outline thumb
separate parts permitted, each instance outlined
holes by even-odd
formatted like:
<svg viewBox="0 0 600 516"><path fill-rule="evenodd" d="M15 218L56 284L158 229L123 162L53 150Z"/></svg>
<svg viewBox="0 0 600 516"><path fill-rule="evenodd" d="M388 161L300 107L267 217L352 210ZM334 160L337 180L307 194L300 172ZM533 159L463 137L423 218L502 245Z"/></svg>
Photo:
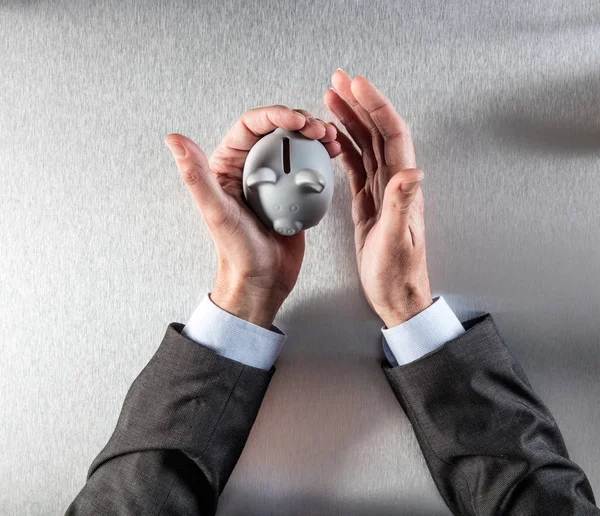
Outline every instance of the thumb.
<svg viewBox="0 0 600 516"><path fill-rule="evenodd" d="M424 177L424 173L418 169L408 169L396 173L390 180L386 186L381 210L380 220L385 229L393 233L401 233L407 230L410 213L420 188L420 184Z"/></svg>
<svg viewBox="0 0 600 516"><path fill-rule="evenodd" d="M204 218L216 220L223 219L223 214L227 212L225 201L226 195L209 166L207 157L197 144L190 139L180 134L169 134L165 139L165 143L169 148L176 162L180 174L193 196Z"/></svg>

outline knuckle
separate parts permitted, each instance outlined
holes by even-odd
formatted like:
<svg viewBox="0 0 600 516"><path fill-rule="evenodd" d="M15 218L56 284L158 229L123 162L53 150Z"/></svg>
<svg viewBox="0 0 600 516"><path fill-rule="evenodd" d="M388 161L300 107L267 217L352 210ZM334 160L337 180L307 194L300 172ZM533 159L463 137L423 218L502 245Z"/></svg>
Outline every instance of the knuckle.
<svg viewBox="0 0 600 516"><path fill-rule="evenodd" d="M371 117L374 121L379 120L381 117L381 113L388 108L389 104L387 102L373 109L369 112L369 113Z"/></svg>
<svg viewBox="0 0 600 516"><path fill-rule="evenodd" d="M400 215L406 215L410 213L410 205L406 203L402 202L393 201L390 205L390 209L394 212Z"/></svg>
<svg viewBox="0 0 600 516"><path fill-rule="evenodd" d="M233 214L231 205L228 202L224 207L222 206L215 207L209 210L205 210L206 213L203 213L203 216L208 226L212 228L221 228L227 229L231 224L233 220Z"/></svg>
<svg viewBox="0 0 600 516"><path fill-rule="evenodd" d="M180 174L183 180L187 185L192 187L198 185L199 179L196 167L191 164L187 164L182 166L180 170Z"/></svg>
<svg viewBox="0 0 600 516"><path fill-rule="evenodd" d="M411 212L412 204L409 199L404 199L396 197L391 199L387 202L389 210L393 212L400 215L406 215Z"/></svg>
<svg viewBox="0 0 600 516"><path fill-rule="evenodd" d="M381 133L379 129L376 125L370 125L368 129L370 133L373 137L377 137L381 135Z"/></svg>
<svg viewBox="0 0 600 516"><path fill-rule="evenodd" d="M384 138L386 142L391 143L400 142L402 145L405 141L410 140L410 134L406 132L402 131L395 131L391 132L386 132L382 133Z"/></svg>
<svg viewBox="0 0 600 516"><path fill-rule="evenodd" d="M204 209L203 217L208 226L216 228L225 226L228 220L228 215L227 211L223 210L214 209L208 210Z"/></svg>

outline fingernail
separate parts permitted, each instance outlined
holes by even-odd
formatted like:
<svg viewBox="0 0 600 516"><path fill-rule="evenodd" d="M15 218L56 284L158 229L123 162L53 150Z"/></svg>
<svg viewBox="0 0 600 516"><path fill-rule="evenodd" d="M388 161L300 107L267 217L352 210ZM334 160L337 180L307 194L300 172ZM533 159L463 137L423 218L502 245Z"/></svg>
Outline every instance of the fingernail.
<svg viewBox="0 0 600 516"><path fill-rule="evenodd" d="M311 115L310 114L307 118L307 120L311 123L318 123L315 117Z"/></svg>
<svg viewBox="0 0 600 516"><path fill-rule="evenodd" d="M345 74L348 75L343 69L339 68L337 68L337 71L340 71Z"/></svg>
<svg viewBox="0 0 600 516"><path fill-rule="evenodd" d="M401 185L401 191L404 193L411 193L415 191L418 188L421 181L414 181L412 182L402 182Z"/></svg>
<svg viewBox="0 0 600 516"><path fill-rule="evenodd" d="M178 144L173 142L169 142L165 141L166 146L167 145L171 152L174 158L178 159L186 156L186 151L184 147Z"/></svg>

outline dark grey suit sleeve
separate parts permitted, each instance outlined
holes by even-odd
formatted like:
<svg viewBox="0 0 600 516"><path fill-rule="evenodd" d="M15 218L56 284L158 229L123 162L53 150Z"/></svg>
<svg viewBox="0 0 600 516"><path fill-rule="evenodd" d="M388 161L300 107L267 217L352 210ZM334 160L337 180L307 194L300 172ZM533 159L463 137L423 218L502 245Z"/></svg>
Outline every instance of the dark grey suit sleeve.
<svg viewBox="0 0 600 516"><path fill-rule="evenodd" d="M67 510L66 515L211 515L215 513L218 499L242 451L275 368L266 371L248 366L221 356L181 335L184 324L171 323L155 355L135 380L127 393L115 430L108 443L91 464L86 484Z"/></svg>
<svg viewBox="0 0 600 516"><path fill-rule="evenodd" d="M487 315L464 324L467 332L411 364L394 367L384 361L383 369L396 395L412 424L430 471L437 487L454 515L501 516L564 516L600 515L589 483L583 471L570 460L561 434L549 410L533 391L525 374L502 340L491 316Z"/></svg>

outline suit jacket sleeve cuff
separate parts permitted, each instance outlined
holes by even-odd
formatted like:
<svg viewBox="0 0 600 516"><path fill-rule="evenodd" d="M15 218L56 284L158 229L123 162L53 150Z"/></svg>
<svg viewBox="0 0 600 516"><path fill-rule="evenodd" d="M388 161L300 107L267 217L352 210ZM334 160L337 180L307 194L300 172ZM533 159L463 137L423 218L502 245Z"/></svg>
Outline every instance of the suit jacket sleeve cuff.
<svg viewBox="0 0 600 516"><path fill-rule="evenodd" d="M574 516L598 514L590 484L582 470L570 460L561 434L550 412L533 390L523 370L504 343L491 316L487 314L463 323L466 332L410 364L393 368L384 363L383 369L397 398L410 420L437 488L453 514L468 515L532 515L569 514Z"/></svg>
<svg viewBox="0 0 600 516"><path fill-rule="evenodd" d="M161 506L163 514L214 514L218 497L225 485L244 447L275 368L267 372L221 356L181 335L183 324L171 322L157 351L129 388L114 432L107 444L91 465L88 474L88 482L67 515L96 514L155 514Z"/></svg>
<svg viewBox="0 0 600 516"><path fill-rule="evenodd" d="M210 293L207 293L202 300L183 329L181 334L197 343L213 350L220 355L250 366L266 370L270 370L278 356L288 336L273 324L269 330L242 319L218 307L210 298Z"/></svg>
<svg viewBox="0 0 600 516"><path fill-rule="evenodd" d="M382 342L385 355L392 366L404 365L412 362L438 348L447 342L462 335L465 331L462 325L441 295L426 309L404 323L390 328L382 327Z"/></svg>

